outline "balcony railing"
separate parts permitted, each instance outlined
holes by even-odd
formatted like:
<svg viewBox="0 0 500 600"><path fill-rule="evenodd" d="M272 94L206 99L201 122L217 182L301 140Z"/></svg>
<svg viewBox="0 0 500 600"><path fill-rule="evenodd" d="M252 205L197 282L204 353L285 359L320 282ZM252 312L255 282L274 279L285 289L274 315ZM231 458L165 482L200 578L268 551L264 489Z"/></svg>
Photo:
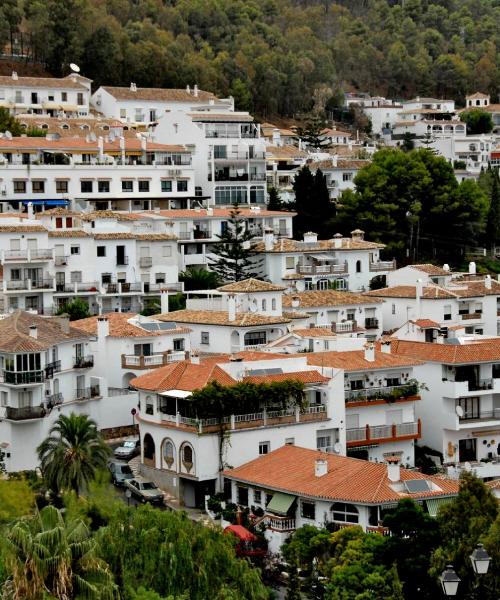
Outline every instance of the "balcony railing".
<svg viewBox="0 0 500 600"><path fill-rule="evenodd" d="M51 260L53 256L53 249L28 249L28 255L30 260Z"/></svg>
<svg viewBox="0 0 500 600"><path fill-rule="evenodd" d="M53 256L53 249L28 249L26 250L7 250L3 252L3 258L4 262L15 262L46 261L51 260Z"/></svg>
<svg viewBox="0 0 500 600"><path fill-rule="evenodd" d="M421 437L421 423L419 419L417 422L408 422L399 424L374 426L366 425L366 427L346 429L346 440L348 446L355 446L364 444L371 441L382 442L387 442L396 441L399 439L413 439Z"/></svg>
<svg viewBox="0 0 500 600"><path fill-rule="evenodd" d="M354 402L379 401L380 400L393 401L402 398L411 397L418 394L418 388L416 384L404 384L397 386L389 386L373 387L356 390L346 390L345 395L347 403Z"/></svg>
<svg viewBox="0 0 500 600"><path fill-rule="evenodd" d="M296 528L296 519L291 517L281 517L273 515L266 515L264 521L267 527L271 530L285 532L290 531L294 531Z"/></svg>
<svg viewBox="0 0 500 600"><path fill-rule="evenodd" d="M365 328L368 329L375 329L379 328L379 320L376 318L368 317L370 318L365 318Z"/></svg>
<svg viewBox="0 0 500 600"><path fill-rule="evenodd" d="M52 277L47 279L34 279L12 280L4 281L4 291L26 290L45 289L49 289L53 288L54 284Z"/></svg>
<svg viewBox="0 0 500 600"><path fill-rule="evenodd" d="M392 270L396 269L396 260L391 260L393 261L384 261L370 262L369 269L371 271L383 271Z"/></svg>
<svg viewBox="0 0 500 600"><path fill-rule="evenodd" d="M20 420L25 420L43 418L47 413L46 409L42 406L32 406L28 407L17 408L13 407L6 407L6 418L17 421Z"/></svg>
<svg viewBox="0 0 500 600"><path fill-rule="evenodd" d="M45 401L47 405L47 408L51 408L55 406L61 405L63 402L63 397L62 393L56 393L51 395L45 396Z"/></svg>
<svg viewBox="0 0 500 600"><path fill-rule="evenodd" d="M44 371L40 370L36 370L32 371L17 372L11 371L3 371L3 382L7 384L18 385L24 385L40 383L44 382Z"/></svg>
<svg viewBox="0 0 500 600"><path fill-rule="evenodd" d="M89 387L76 388L75 393L75 399L78 400L88 399L100 396L100 390L99 385L93 385Z"/></svg>
<svg viewBox="0 0 500 600"><path fill-rule="evenodd" d="M481 319L482 317L482 311L476 311L476 312L460 314L462 320L468 320Z"/></svg>
<svg viewBox="0 0 500 600"><path fill-rule="evenodd" d="M148 256L142 256L141 258L140 256L139 263L140 267L145 268L151 267L152 265L152 257Z"/></svg>
<svg viewBox="0 0 500 600"><path fill-rule="evenodd" d="M207 230L199 230L195 229L193 232L193 237L195 240L200 239L210 239L212 236L211 231Z"/></svg>
<svg viewBox="0 0 500 600"><path fill-rule="evenodd" d="M129 355L121 354L121 362L122 368L145 369L150 369L186 359L186 353L183 351L178 351L174 352L159 353L148 355Z"/></svg>
<svg viewBox="0 0 500 600"><path fill-rule="evenodd" d="M348 320L350 321L338 322L332 322L331 328L332 332L339 333L350 333L356 331L357 325L356 320Z"/></svg>
<svg viewBox="0 0 500 600"><path fill-rule="evenodd" d="M45 377L48 378L52 378L54 374L55 373L59 372L61 369L61 362L62 361L59 360L46 364L45 369Z"/></svg>
<svg viewBox="0 0 500 600"><path fill-rule="evenodd" d="M90 282L88 283L80 282L77 283L60 283L56 284L56 294L61 293L75 294L90 293L98 293L98 282Z"/></svg>
<svg viewBox="0 0 500 600"><path fill-rule="evenodd" d="M94 356L92 355L86 355L88 356L78 357L78 356L74 358L73 364L73 368L78 368L76 369L85 368L90 368L94 366Z"/></svg>
<svg viewBox="0 0 500 600"><path fill-rule="evenodd" d="M125 266L129 264L129 257L127 256L118 257L117 255L116 260L116 265L119 266Z"/></svg>
<svg viewBox="0 0 500 600"><path fill-rule="evenodd" d="M491 410L467 411L465 411L463 416L459 418L459 422L467 421L490 420L495 420L500 419L500 408L495 408Z"/></svg>
<svg viewBox="0 0 500 600"><path fill-rule="evenodd" d="M59 256L55 256L54 260L55 266L66 266L68 263L69 256L65 256L57 255Z"/></svg>
<svg viewBox="0 0 500 600"><path fill-rule="evenodd" d="M330 274L342 274L348 272L347 263L342 264L334 264L312 265L298 265L297 270L299 274L327 275Z"/></svg>

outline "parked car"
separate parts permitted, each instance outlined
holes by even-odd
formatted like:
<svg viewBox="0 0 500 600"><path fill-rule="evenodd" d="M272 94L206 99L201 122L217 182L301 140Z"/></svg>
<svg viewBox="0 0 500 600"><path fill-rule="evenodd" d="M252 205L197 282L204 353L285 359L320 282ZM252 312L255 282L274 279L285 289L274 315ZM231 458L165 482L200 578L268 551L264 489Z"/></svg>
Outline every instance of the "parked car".
<svg viewBox="0 0 500 600"><path fill-rule="evenodd" d="M159 489L155 483L142 477L135 477L135 478L124 481L125 487L129 489L134 497L144 503L149 502L153 504L163 504L164 500L163 492Z"/></svg>
<svg viewBox="0 0 500 600"><path fill-rule="evenodd" d="M122 445L115 449L114 454L116 458L128 460L139 454L140 450L140 442L139 438L130 438L125 440Z"/></svg>
<svg viewBox="0 0 500 600"><path fill-rule="evenodd" d="M109 461L108 468L111 474L113 484L120 487L124 486L126 480L133 479L133 475L132 471L130 467L127 463L119 461Z"/></svg>

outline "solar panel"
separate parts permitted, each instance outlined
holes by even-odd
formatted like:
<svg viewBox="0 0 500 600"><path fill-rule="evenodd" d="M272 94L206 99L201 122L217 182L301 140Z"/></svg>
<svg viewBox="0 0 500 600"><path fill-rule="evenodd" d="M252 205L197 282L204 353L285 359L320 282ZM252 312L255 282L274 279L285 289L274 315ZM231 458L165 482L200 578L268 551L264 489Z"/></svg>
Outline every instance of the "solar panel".
<svg viewBox="0 0 500 600"><path fill-rule="evenodd" d="M158 331L175 329L177 327L176 323L172 322L148 322L146 323L140 323L140 326L147 331Z"/></svg>
<svg viewBox="0 0 500 600"><path fill-rule="evenodd" d="M408 493L416 493L427 492L431 490L428 480L418 479L415 480L408 480L404 482L404 484Z"/></svg>
<svg viewBox="0 0 500 600"><path fill-rule="evenodd" d="M283 373L283 370L280 368L269 368L267 369L261 369L249 370L248 375L251 376L263 376Z"/></svg>

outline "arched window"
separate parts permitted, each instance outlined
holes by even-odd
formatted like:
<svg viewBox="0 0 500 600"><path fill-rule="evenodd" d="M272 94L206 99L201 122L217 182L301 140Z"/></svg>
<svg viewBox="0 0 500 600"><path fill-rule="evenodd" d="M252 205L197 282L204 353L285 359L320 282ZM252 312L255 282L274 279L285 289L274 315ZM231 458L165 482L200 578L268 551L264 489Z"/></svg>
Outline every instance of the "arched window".
<svg viewBox="0 0 500 600"><path fill-rule="evenodd" d="M263 299L262 302L262 309L264 312L267 308L267 303L265 299Z"/></svg>
<svg viewBox="0 0 500 600"><path fill-rule="evenodd" d="M272 310L276 310L276 300L274 297L272 300Z"/></svg>
<svg viewBox="0 0 500 600"><path fill-rule="evenodd" d="M169 439L165 439L163 442L163 459L166 464L168 469L171 469L174 463L175 459L175 448L173 442Z"/></svg>
<svg viewBox="0 0 500 600"><path fill-rule="evenodd" d="M194 455L192 447L186 443L181 447L181 453L180 451L182 465L183 465L188 473L193 469L194 463Z"/></svg>
<svg viewBox="0 0 500 600"><path fill-rule="evenodd" d="M148 432L144 437L143 443L144 453L144 459L150 460L154 461L155 457L155 444L153 438Z"/></svg>
<svg viewBox="0 0 500 600"><path fill-rule="evenodd" d="M147 395L145 398L145 413L151 416L154 412L153 399L151 395Z"/></svg>
<svg viewBox="0 0 500 600"><path fill-rule="evenodd" d="M356 273L361 273L361 260L357 260L356 263Z"/></svg>
<svg viewBox="0 0 500 600"><path fill-rule="evenodd" d="M66 124L62 124L61 127L61 129L66 130L70 129L68 128L70 127Z"/></svg>
<svg viewBox="0 0 500 600"><path fill-rule="evenodd" d="M41 124L40 128L45 130L48 129L48 125L44 123L42 124Z"/></svg>
<svg viewBox="0 0 500 600"><path fill-rule="evenodd" d="M351 504L341 503L334 503L331 508L332 517L334 521L349 523L359 523L359 515L358 510L355 506Z"/></svg>

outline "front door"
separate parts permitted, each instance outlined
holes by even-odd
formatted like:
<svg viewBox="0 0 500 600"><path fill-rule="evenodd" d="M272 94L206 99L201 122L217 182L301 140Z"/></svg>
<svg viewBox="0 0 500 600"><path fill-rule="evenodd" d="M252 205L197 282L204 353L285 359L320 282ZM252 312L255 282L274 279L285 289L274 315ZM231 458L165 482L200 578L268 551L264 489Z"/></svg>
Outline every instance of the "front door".
<svg viewBox="0 0 500 600"><path fill-rule="evenodd" d="M459 462L473 462L477 460L476 439L472 438L473 439L465 439L459 440Z"/></svg>

